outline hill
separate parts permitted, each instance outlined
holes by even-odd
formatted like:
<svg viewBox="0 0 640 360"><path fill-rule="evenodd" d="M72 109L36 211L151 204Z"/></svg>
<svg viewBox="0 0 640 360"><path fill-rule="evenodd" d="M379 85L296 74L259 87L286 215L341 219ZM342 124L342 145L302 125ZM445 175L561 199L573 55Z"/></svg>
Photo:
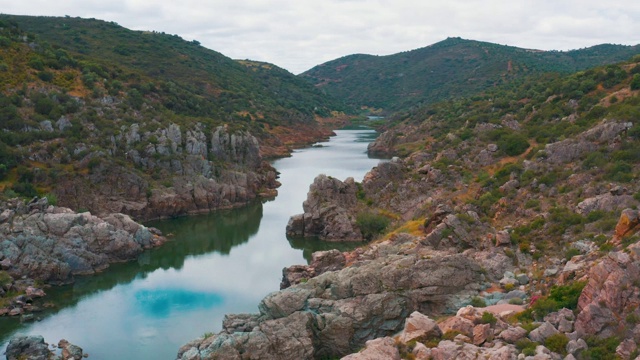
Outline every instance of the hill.
<svg viewBox="0 0 640 360"><path fill-rule="evenodd" d="M567 73L625 60L640 52L640 46L626 46L605 44L583 49L564 52L533 50L457 38L449 38L430 46L387 56L376 56L360 54L346 56L317 66L299 75L333 96L344 99L350 104L355 106L397 111L419 104L425 104L470 95L491 87L514 82L528 76L550 72Z"/></svg>
<svg viewBox="0 0 640 360"><path fill-rule="evenodd" d="M31 196L49 194L56 197L61 205L100 213L123 212L145 219L178 215L245 203L263 192L271 193L276 185L274 169L262 162L263 156L286 155L292 144L313 141L330 133L317 122L341 106L303 80L271 64L236 61L174 35L128 30L116 24L93 19L15 16L1 15L0 20L0 167L0 185L7 198L14 195Z"/></svg>

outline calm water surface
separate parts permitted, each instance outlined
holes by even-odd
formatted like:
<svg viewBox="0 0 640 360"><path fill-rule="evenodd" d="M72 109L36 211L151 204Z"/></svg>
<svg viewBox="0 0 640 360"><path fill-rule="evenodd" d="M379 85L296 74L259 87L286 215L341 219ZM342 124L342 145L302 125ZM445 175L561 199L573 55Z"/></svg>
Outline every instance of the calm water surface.
<svg viewBox="0 0 640 360"><path fill-rule="evenodd" d="M54 343L63 338L82 347L94 359L174 359L179 346L207 332L219 332L225 313L257 312L257 304L266 294L279 289L282 267L306 263L313 251L334 248L336 244L286 238L285 228L290 216L302 212L302 203L315 176L322 173L341 179L351 176L358 181L380 160L367 158L366 145L377 136L373 130L338 130L336 136L319 146L295 151L292 157L275 161L273 165L280 173L281 186L277 198L263 204L258 202L244 208L210 214L156 222L150 224L173 236L171 241L160 248L145 252L134 262L113 265L101 275L79 278L74 285L48 289L47 301L57 304L56 308L37 314L44 320L21 325L17 319L0 318L0 344L3 353L9 338L16 334L42 334L47 342Z"/></svg>

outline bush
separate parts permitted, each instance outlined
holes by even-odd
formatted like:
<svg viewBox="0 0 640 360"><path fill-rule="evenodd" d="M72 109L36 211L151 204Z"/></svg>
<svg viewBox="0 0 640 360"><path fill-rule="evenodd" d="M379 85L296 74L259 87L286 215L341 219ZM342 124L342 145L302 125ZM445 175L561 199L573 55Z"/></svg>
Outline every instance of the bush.
<svg viewBox="0 0 640 360"><path fill-rule="evenodd" d="M616 347L620 344L620 340L615 337L611 337L603 339L598 338L594 336L592 337L588 337L585 339L589 348L584 350L580 354L582 359L612 360L618 359L616 352Z"/></svg>
<svg viewBox="0 0 640 360"><path fill-rule="evenodd" d="M480 322L483 324L489 324L493 325L496 324L497 320L497 319L492 313L488 312L484 312L482 315Z"/></svg>
<svg viewBox="0 0 640 360"><path fill-rule="evenodd" d="M473 297L471 300L470 305L472 305L474 307L486 307L487 305L484 299L480 297Z"/></svg>
<svg viewBox="0 0 640 360"><path fill-rule="evenodd" d="M366 212L362 212L357 215L356 220L356 224L361 231L363 236L365 240L369 241L375 236L382 233L386 229L390 222L389 218L383 215Z"/></svg>
<svg viewBox="0 0 640 360"><path fill-rule="evenodd" d="M552 335L547 338L544 343L545 347L546 347L553 352L563 355L567 354L566 353L566 346L569 341L568 337L563 333L559 333Z"/></svg>
<svg viewBox="0 0 640 360"><path fill-rule="evenodd" d="M498 145L500 149L504 151L508 156L516 156L521 154L525 152L530 146L527 138L520 134L509 134L504 136L498 141Z"/></svg>
<svg viewBox="0 0 640 360"><path fill-rule="evenodd" d="M532 341L526 338L523 338L516 341L516 348L522 352L525 356L531 356L535 355L535 350L538 343Z"/></svg>
<svg viewBox="0 0 640 360"><path fill-rule="evenodd" d="M637 74L634 74L633 78L630 84L631 91L632 90L636 90L640 89L640 74L636 73ZM636 69L638 66L639 65L636 65Z"/></svg>

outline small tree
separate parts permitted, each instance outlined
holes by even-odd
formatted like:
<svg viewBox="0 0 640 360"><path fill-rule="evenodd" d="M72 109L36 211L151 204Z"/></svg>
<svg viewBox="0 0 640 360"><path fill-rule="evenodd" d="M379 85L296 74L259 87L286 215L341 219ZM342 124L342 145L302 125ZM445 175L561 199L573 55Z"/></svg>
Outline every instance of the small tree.
<svg viewBox="0 0 640 360"><path fill-rule="evenodd" d="M633 77L630 86L631 90L639 90L640 88L640 74L636 73Z"/></svg>
<svg viewBox="0 0 640 360"><path fill-rule="evenodd" d="M365 240L369 241L375 236L383 232L390 223L390 219L384 215L367 212L362 212L357 215L356 220L356 224L361 231L363 236Z"/></svg>

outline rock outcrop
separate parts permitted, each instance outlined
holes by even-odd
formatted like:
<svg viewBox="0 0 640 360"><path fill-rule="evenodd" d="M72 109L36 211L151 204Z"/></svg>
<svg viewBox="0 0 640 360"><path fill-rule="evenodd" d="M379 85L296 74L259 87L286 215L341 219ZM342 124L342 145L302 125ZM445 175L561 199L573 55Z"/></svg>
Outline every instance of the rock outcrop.
<svg viewBox="0 0 640 360"><path fill-rule="evenodd" d="M85 176L60 176L54 189L60 203L73 209L85 208L97 214L124 213L141 220L164 218L207 212L217 209L230 208L245 204L259 196L273 196L278 185L275 169L262 159L258 140L246 131L233 131L224 126L217 127L209 133L199 123L190 128L184 129L173 123L167 127L141 133L138 123L123 127L121 134L112 137L112 147L105 153L90 153L80 162L91 169ZM112 159L121 157L132 166L125 166ZM84 148L79 154L88 151Z"/></svg>
<svg viewBox="0 0 640 360"><path fill-rule="evenodd" d="M460 254L430 250L419 246L417 239L407 236L378 244L357 255L357 259L352 259L352 265L337 271L328 271L307 281L273 293L264 298L259 306L260 314L229 316L225 319L223 332L206 339L198 339L184 346L178 354L178 359L213 359L223 355L229 358L239 358L239 354L250 353L252 357L264 359L306 359L343 356L361 348L367 340L392 335L401 330L407 317L414 311L428 314L454 311L460 298L468 298L477 293L483 280L482 270L475 261Z"/></svg>
<svg viewBox="0 0 640 360"><path fill-rule="evenodd" d="M53 353L49 349L42 336L16 336L10 340L6 350L6 360L13 360L27 359L31 360L47 360L53 358Z"/></svg>
<svg viewBox="0 0 640 360"><path fill-rule="evenodd" d="M636 243L628 247L628 253L622 251L610 253L592 266L587 276L588 282L579 298L578 307L579 312L575 324L575 329L581 336L592 335L605 337L623 334L633 336L634 329L631 323L620 319L640 317L640 290L637 286L640 282L640 244Z"/></svg>
<svg viewBox="0 0 640 360"><path fill-rule="evenodd" d="M307 280L328 271L334 271L342 269L346 264L346 258L340 251L333 249L333 250L313 252L310 265L294 265L283 269L283 278L281 282L280 289L284 289L293 285Z"/></svg>
<svg viewBox="0 0 640 360"><path fill-rule="evenodd" d="M8 314L19 315L24 306L31 298L43 296L43 293L32 287L34 279L49 284L60 284L72 282L74 275L92 274L108 267L110 263L132 260L145 249L157 246L165 241L157 229L146 227L135 222L126 214L113 214L101 218L88 213L76 213L68 208L49 206L46 198L35 198L29 204L19 199L14 199L0 205L0 232L2 239L0 243L0 261L2 271L12 279L20 279L20 281L10 281L8 287L19 292L26 291L26 300L13 301L8 310Z"/></svg>
<svg viewBox="0 0 640 360"><path fill-rule="evenodd" d="M356 223L355 211L357 207L357 199L356 194L358 189L353 178L348 178L343 182L337 179L324 175L320 175L315 178L308 192L307 199L303 204L304 213L292 216L287 225L286 231L288 236L317 237L322 240L331 241L363 241L363 236Z"/></svg>
<svg viewBox="0 0 640 360"><path fill-rule="evenodd" d="M633 123L603 120L600 124L580 134L576 138L568 139L546 145L544 151L547 162L554 164L566 163L583 157L584 155L597 149L599 144L607 143L613 141L620 136L620 134L631 128Z"/></svg>

